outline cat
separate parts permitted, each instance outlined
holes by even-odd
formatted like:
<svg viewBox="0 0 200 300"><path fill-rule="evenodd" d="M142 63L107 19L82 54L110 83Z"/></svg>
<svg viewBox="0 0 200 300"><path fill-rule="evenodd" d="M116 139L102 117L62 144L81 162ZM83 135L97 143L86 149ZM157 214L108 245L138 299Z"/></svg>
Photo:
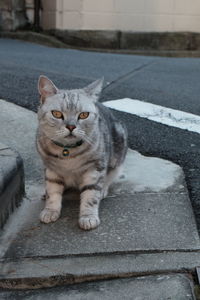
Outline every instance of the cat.
<svg viewBox="0 0 200 300"><path fill-rule="evenodd" d="M80 229L89 230L95 228L100 224L99 213L99 206L101 199L106 197L110 185L117 176L120 170L126 155L127 149L127 131L124 125L112 115L111 110L97 101L101 92L103 84L103 79L97 80L84 88L80 89L65 90L57 88L52 81L45 76L39 76L38 87L40 98L40 105L38 111L38 127L36 141L37 145L37 149L43 161L45 168L45 174L46 194L45 207L41 212L40 217L40 221L46 223L54 222L60 217L62 202L62 195L65 189L71 187L78 189L80 192L80 202L79 223Z"/></svg>

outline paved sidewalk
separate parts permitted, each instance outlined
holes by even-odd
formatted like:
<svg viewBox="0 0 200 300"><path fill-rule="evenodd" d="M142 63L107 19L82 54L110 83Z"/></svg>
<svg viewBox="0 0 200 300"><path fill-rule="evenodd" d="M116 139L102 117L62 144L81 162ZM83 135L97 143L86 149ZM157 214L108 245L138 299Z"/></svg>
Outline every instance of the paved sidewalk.
<svg viewBox="0 0 200 300"><path fill-rule="evenodd" d="M200 257L200 242L193 213L185 183L183 171L179 166L165 160L143 156L135 151L129 150L124 169L124 176L112 188L107 198L102 201L100 209L101 225L93 231L85 232L78 228L78 217L79 195L75 193L65 195L61 218L55 223L46 225L39 222L38 216L43 204L40 198L43 191L42 179L43 175L41 162L35 150L35 133L37 120L34 113L13 104L0 100L0 118L1 122L0 141L18 151L22 157L25 166L26 194L21 206L9 219L0 236L0 299L44 299L44 297L51 299L111 299L148 299L152 300L169 299L179 300L190 299L195 299L193 292L193 282L190 275L194 273L195 267L199 265ZM3 288L14 289L37 289L34 291L4 291ZM37 290L43 287L63 286L49 290ZM113 279L122 277L136 277L129 279ZM113 281L106 281L112 277ZM95 280L104 280L99 282Z"/></svg>

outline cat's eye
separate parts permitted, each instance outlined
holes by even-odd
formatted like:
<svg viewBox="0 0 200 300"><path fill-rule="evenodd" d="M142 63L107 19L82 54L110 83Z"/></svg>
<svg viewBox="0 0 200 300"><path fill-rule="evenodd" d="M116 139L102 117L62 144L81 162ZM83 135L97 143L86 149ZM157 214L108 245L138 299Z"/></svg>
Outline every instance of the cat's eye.
<svg viewBox="0 0 200 300"><path fill-rule="evenodd" d="M79 119L85 119L89 116L89 112L81 112L79 115Z"/></svg>
<svg viewBox="0 0 200 300"><path fill-rule="evenodd" d="M60 119L64 117L63 116L62 112L54 110L51 111L53 116L56 118Z"/></svg>

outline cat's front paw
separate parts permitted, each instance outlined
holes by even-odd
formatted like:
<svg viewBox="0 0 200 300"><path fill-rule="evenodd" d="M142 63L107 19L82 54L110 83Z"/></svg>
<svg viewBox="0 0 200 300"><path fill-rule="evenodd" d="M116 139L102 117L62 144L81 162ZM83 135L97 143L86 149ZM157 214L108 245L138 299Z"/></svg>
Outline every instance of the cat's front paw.
<svg viewBox="0 0 200 300"><path fill-rule="evenodd" d="M60 211L48 209L49 208L45 208L41 211L40 216L40 221L44 223L47 223L54 222L58 219L60 215Z"/></svg>
<svg viewBox="0 0 200 300"><path fill-rule="evenodd" d="M95 228L100 224L100 220L98 216L90 215L84 215L86 216L81 216L79 219L79 224L80 228L86 230L90 230Z"/></svg>

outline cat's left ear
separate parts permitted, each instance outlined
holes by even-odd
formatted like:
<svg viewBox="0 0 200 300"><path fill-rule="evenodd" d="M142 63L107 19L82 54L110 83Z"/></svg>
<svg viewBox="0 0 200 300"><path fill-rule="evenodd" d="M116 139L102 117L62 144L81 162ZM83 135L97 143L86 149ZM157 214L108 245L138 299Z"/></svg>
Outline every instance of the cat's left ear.
<svg viewBox="0 0 200 300"><path fill-rule="evenodd" d="M38 89L39 93L41 96L41 101L44 102L47 97L50 97L56 94L57 94L58 90L51 80L45 76L41 75L39 78L38 83Z"/></svg>
<svg viewBox="0 0 200 300"><path fill-rule="evenodd" d="M89 97L94 98L92 99L96 102L98 99L102 90L104 79L104 77L101 78L95 81L89 85L84 88L84 90Z"/></svg>

